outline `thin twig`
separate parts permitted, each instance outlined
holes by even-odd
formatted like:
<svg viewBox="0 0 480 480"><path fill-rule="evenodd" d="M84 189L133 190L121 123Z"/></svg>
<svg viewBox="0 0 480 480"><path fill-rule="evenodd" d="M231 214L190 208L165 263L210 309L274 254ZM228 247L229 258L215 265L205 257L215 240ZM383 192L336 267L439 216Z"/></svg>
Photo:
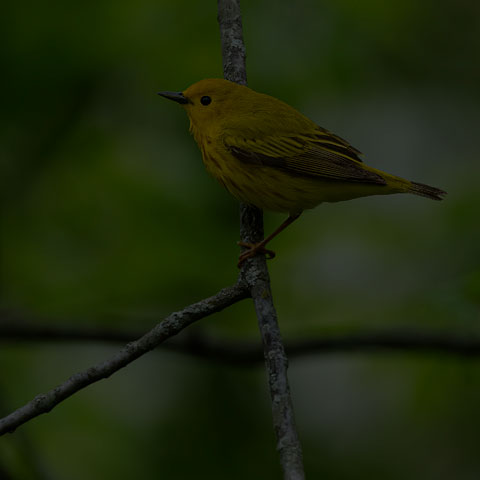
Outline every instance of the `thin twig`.
<svg viewBox="0 0 480 480"><path fill-rule="evenodd" d="M285 480L304 480L304 472L301 447L296 428L293 408L288 381L287 370L288 364L282 341L270 287L270 280L265 258L262 254L244 262L240 275L249 287L254 302L263 344L271 398L274 428L277 440L277 448L279 452ZM239 0L218 0L218 15L221 37L224 76L228 80L247 85L245 46L243 39L241 14ZM240 209L240 237L243 242L255 243L263 240L263 212L257 208L241 204Z"/></svg>
<svg viewBox="0 0 480 480"><path fill-rule="evenodd" d="M233 286L225 288L213 296L193 304L178 312L172 313L150 331L139 339L128 344L111 358L72 376L62 384L44 394L37 395L33 400L4 418L0 420L0 435L8 432L12 432L19 426L35 417L48 412L58 404L75 393L91 384L108 377L144 354L153 349L166 340L194 322L209 315L219 311L243 299L248 297L248 291L243 284L239 283Z"/></svg>
<svg viewBox="0 0 480 480"><path fill-rule="evenodd" d="M461 335L456 332L404 329L372 329L360 332L340 333L335 334L329 333L319 338L308 338L285 341L284 346L289 358L333 353L416 352L420 354L444 355L469 358L480 357L480 335L476 332ZM92 342L125 343L142 335L141 331L57 325L41 325L31 320L27 323L23 317L7 315L8 323L1 323L6 314L0 314L0 342L66 342ZM254 365L264 361L262 348L259 343L247 340L235 340L205 334L197 331L183 336L176 336L161 344L163 349L210 360L242 366Z"/></svg>

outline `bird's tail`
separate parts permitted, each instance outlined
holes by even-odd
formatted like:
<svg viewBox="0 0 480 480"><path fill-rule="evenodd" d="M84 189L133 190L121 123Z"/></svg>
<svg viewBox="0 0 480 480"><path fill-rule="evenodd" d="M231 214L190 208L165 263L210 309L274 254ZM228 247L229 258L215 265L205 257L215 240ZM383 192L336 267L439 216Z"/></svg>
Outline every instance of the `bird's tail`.
<svg viewBox="0 0 480 480"><path fill-rule="evenodd" d="M448 193L443 190L420 183L410 182L410 187L408 191L411 193L428 198L439 201L443 199L443 196Z"/></svg>

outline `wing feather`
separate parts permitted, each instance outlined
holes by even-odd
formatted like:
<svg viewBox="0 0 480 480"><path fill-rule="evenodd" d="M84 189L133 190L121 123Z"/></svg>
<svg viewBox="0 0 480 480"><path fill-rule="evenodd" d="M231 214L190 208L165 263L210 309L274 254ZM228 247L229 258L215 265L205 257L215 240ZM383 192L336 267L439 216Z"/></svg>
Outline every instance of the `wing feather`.
<svg viewBox="0 0 480 480"><path fill-rule="evenodd" d="M266 166L282 170L297 176L331 179L336 181L382 184L386 183L383 177L364 168L362 163L358 156L360 152L343 139L319 127L316 131L309 135L281 136L269 136L252 140L233 136L225 136L224 141L225 145L234 157L241 161L249 164Z"/></svg>

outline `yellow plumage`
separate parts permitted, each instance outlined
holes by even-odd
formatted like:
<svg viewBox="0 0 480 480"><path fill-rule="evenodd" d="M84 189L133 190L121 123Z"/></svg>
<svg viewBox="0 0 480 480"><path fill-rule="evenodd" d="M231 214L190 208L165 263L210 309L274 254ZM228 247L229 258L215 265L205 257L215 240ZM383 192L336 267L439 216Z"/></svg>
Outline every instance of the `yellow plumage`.
<svg viewBox="0 0 480 480"><path fill-rule="evenodd" d="M323 202L335 202L366 196L399 193L412 193L438 200L445 194L442 190L413 182L377 170L364 164L359 157L360 152L343 139L320 127L289 105L273 97L256 92L247 87L221 79L205 79L194 84L182 92L161 92L160 95L181 103L189 116L191 132L200 148L206 169L238 199L263 209L290 213L290 223L304 210L312 208ZM271 234L252 254L263 249Z"/></svg>

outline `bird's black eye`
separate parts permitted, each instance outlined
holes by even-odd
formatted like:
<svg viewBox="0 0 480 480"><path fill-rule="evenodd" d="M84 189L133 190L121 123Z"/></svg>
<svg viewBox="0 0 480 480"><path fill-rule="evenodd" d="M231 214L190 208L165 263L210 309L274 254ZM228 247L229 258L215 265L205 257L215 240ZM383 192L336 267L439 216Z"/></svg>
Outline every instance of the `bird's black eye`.
<svg viewBox="0 0 480 480"><path fill-rule="evenodd" d="M211 102L212 101L210 96L202 96L200 100L201 104L205 106L209 105Z"/></svg>

